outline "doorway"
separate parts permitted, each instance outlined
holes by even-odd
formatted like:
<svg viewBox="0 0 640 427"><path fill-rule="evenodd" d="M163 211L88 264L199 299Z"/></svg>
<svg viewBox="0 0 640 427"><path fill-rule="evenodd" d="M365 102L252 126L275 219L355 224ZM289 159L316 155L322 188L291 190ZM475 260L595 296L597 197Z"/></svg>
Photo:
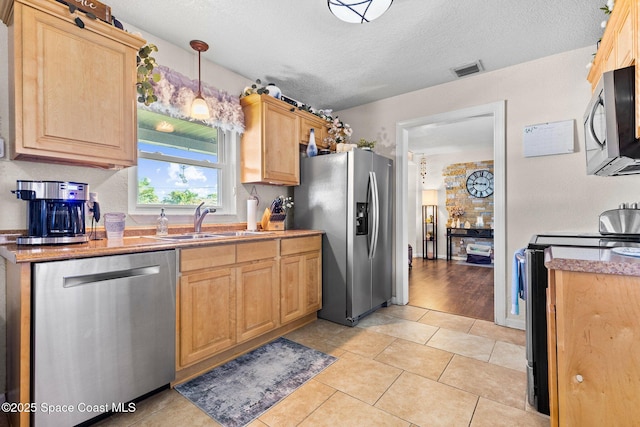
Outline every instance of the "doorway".
<svg viewBox="0 0 640 427"><path fill-rule="evenodd" d="M450 314L493 322L495 318L494 313L494 305L493 268L489 265L474 265L465 263L461 261L429 260L418 258L413 260L413 265L409 275L409 305Z"/></svg>
<svg viewBox="0 0 640 427"><path fill-rule="evenodd" d="M505 131L505 101L493 103L405 121L397 123L396 130L397 151L396 156L396 230L396 266L402 266L403 268L396 268L394 303L404 305L409 302L409 289L408 268L403 267L408 265L408 219L406 213L406 209L408 197L408 158L409 136L411 129L421 126L432 124L443 124L480 116L490 115L493 119L493 147L494 169L494 250L497 255L494 260L494 306L495 324L506 325L507 310L506 301L507 284L506 277L506 265L505 178L505 154L506 150Z"/></svg>

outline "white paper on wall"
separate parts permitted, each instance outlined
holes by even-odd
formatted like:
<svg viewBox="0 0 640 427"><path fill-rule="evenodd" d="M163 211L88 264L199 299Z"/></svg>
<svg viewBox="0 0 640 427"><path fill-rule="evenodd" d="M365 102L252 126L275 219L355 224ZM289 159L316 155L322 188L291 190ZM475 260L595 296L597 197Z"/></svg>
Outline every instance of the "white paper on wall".
<svg viewBox="0 0 640 427"><path fill-rule="evenodd" d="M574 136L574 120L561 121L525 126L523 133L523 149L524 157L530 157L572 153L575 151Z"/></svg>

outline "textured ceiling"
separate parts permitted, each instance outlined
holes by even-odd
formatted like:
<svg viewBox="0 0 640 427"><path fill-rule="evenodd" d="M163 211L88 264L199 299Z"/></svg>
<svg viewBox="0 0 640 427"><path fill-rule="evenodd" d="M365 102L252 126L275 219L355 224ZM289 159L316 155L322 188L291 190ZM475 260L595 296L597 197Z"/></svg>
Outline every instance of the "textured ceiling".
<svg viewBox="0 0 640 427"><path fill-rule="evenodd" d="M605 1L578 0L396 0L381 18L367 24L346 24L329 13L326 0L106 0L116 18L188 50L191 39L202 39L211 45L203 57L250 79L276 83L285 94L314 107L340 110L396 95L455 80L452 68L481 60L486 72L561 52L589 46L595 46L602 33L600 23L605 17L600 8Z"/></svg>

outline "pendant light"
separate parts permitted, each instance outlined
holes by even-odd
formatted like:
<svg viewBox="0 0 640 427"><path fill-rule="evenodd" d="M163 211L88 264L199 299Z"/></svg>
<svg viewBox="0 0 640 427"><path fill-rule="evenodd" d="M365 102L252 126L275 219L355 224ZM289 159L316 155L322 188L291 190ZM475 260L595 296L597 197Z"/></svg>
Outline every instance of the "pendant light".
<svg viewBox="0 0 640 427"><path fill-rule="evenodd" d="M190 40L190 45L194 50L198 51L198 92L191 106L191 117L200 120L205 120L209 118L210 114L208 106L202 95L201 88L201 53L207 51L209 47L207 43L199 40Z"/></svg>
<svg viewBox="0 0 640 427"><path fill-rule="evenodd" d="M381 16L391 5L394 0L328 0L327 3L331 13L341 20L350 23L360 23L369 22Z"/></svg>

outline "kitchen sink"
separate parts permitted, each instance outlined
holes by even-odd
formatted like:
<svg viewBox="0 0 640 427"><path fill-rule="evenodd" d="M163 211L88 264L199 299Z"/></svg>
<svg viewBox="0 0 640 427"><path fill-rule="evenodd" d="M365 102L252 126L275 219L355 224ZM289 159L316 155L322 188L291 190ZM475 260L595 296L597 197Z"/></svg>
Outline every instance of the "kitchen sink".
<svg viewBox="0 0 640 427"><path fill-rule="evenodd" d="M145 236L148 237L162 240L179 241L206 240L211 239L216 239L228 237L239 237L261 235L271 234L273 233L264 232L240 230L238 231L229 231L210 233L190 233L170 235L160 236L155 235L153 236Z"/></svg>
<svg viewBox="0 0 640 427"><path fill-rule="evenodd" d="M260 235L273 234L269 232L249 231L244 230L240 230L238 231L233 231L221 232L211 233L217 236L224 237L234 237L249 236Z"/></svg>
<svg viewBox="0 0 640 427"><path fill-rule="evenodd" d="M156 236L145 236L148 237L163 240L188 241L191 240L196 240L213 239L223 237L216 234L206 233L188 233L186 234L181 234L160 236L154 235Z"/></svg>

